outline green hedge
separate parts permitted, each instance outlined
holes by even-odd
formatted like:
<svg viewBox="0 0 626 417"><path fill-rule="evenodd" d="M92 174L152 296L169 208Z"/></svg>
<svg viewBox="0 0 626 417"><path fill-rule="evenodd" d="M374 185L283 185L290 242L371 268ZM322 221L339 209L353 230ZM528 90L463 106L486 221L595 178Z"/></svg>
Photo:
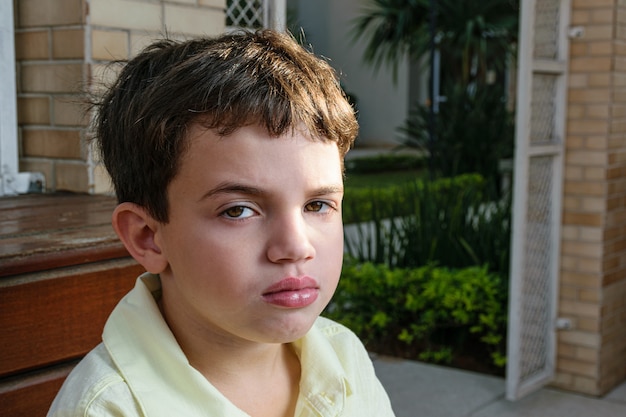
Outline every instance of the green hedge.
<svg viewBox="0 0 626 417"><path fill-rule="evenodd" d="M497 373L505 364L506 304L505 297L501 292L501 278L482 267L473 267L456 270L431 266L408 269L391 269L386 266L369 263L359 264L352 261L346 261L336 294L324 313L328 317L342 323L353 330L364 342L370 351L438 363L456 363L461 354L465 361L468 357Z"/></svg>
<svg viewBox="0 0 626 417"><path fill-rule="evenodd" d="M495 272L506 278L508 274L509 262L511 201L509 196L500 200L480 175L466 174L452 178L446 178L433 181L415 181L408 184L377 189L346 189L343 207L346 230L345 242L348 252L359 261L385 264L391 267L416 267L432 263L449 267L460 268L475 265L488 265L490 271ZM505 281L502 290L507 290Z"/></svg>

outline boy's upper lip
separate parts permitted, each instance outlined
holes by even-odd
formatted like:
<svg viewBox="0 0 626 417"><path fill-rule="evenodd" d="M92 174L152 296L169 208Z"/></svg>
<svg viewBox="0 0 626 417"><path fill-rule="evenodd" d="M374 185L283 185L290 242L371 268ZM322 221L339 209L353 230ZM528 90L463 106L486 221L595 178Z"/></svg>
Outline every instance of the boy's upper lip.
<svg viewBox="0 0 626 417"><path fill-rule="evenodd" d="M263 295L281 292L284 291L296 291L301 290L307 288L319 288L317 281L311 277L306 275L298 277L291 276L287 277L273 284L268 287L263 291Z"/></svg>

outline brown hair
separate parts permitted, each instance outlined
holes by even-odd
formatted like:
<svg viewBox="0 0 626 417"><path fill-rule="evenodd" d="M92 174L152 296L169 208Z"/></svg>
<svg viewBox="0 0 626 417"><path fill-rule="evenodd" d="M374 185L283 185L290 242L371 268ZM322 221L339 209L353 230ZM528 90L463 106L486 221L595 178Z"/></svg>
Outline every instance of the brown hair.
<svg viewBox="0 0 626 417"><path fill-rule="evenodd" d="M355 115L340 86L336 73L328 63L301 47L290 35L268 30L254 32L240 32L213 38L196 39L183 42L160 40L149 46L125 65L116 81L97 105L96 138L106 167L111 176L119 202L133 202L142 206L157 220L166 224L168 220L167 187L175 176L187 144L186 132L191 123L198 123L225 136L245 125L258 124L265 127L272 136L278 136L302 125L312 139L336 142L342 158L352 145L358 131Z"/></svg>

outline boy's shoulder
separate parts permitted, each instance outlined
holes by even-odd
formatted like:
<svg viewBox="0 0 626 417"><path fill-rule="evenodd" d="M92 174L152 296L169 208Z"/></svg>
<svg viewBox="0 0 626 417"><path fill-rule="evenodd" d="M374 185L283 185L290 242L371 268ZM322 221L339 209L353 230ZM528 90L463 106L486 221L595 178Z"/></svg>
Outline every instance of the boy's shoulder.
<svg viewBox="0 0 626 417"><path fill-rule="evenodd" d="M115 413L123 410L125 416L141 416L142 414L126 382L113 363L103 343L101 343L84 357L68 376L52 405L47 417L62 417L77 416L102 417L116 415Z"/></svg>

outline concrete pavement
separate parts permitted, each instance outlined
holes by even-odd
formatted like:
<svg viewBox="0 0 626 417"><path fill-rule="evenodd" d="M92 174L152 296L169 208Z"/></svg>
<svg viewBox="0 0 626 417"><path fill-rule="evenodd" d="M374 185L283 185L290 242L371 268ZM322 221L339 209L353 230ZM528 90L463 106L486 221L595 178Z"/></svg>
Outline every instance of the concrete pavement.
<svg viewBox="0 0 626 417"><path fill-rule="evenodd" d="M397 417L626 417L626 382L603 398L594 398L549 388L545 388L516 402L511 402L505 399L505 382L503 378L416 362L384 357L374 357L374 365L378 376L388 393Z"/></svg>

